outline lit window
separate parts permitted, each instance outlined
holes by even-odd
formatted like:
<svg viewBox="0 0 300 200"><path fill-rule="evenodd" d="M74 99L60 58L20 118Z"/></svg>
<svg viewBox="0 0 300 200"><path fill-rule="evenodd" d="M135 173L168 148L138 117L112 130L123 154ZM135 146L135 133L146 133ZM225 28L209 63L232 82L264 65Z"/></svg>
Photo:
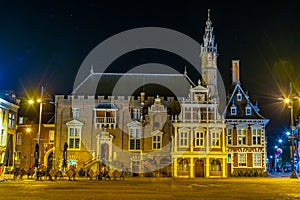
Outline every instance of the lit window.
<svg viewBox="0 0 300 200"><path fill-rule="evenodd" d="M130 130L129 146L130 150L140 150L140 146L141 138L140 128L130 128L129 132Z"/></svg>
<svg viewBox="0 0 300 200"><path fill-rule="evenodd" d="M212 144L213 148L215 146L220 146L220 133L218 132L212 132Z"/></svg>
<svg viewBox="0 0 300 200"><path fill-rule="evenodd" d="M226 135L227 133L226 137L227 135L227 143L228 145L232 145L232 135L233 129L231 128L227 128Z"/></svg>
<svg viewBox="0 0 300 200"><path fill-rule="evenodd" d="M71 149L80 149L81 135L81 128L77 127L70 127L69 129L69 133L68 142L69 140L68 148Z"/></svg>
<svg viewBox="0 0 300 200"><path fill-rule="evenodd" d="M253 153L253 167L261 167L262 165L262 158L261 153Z"/></svg>
<svg viewBox="0 0 300 200"><path fill-rule="evenodd" d="M253 128L252 131L252 145L261 145L261 129L257 128Z"/></svg>
<svg viewBox="0 0 300 200"><path fill-rule="evenodd" d="M17 145L22 145L22 141L23 135L22 133L17 133Z"/></svg>
<svg viewBox="0 0 300 200"><path fill-rule="evenodd" d="M238 135L237 133L238 139L238 145L246 145L246 129L238 129L237 131Z"/></svg>
<svg viewBox="0 0 300 200"><path fill-rule="evenodd" d="M238 153L238 166L245 167L247 166L247 154L245 153Z"/></svg>
<svg viewBox="0 0 300 200"><path fill-rule="evenodd" d="M14 129L15 125L15 115L13 113L9 113L8 122L8 128L13 129Z"/></svg>
<svg viewBox="0 0 300 200"><path fill-rule="evenodd" d="M200 147L204 146L204 132L202 131L200 132L196 132L195 135L195 147Z"/></svg>
<svg viewBox="0 0 300 200"><path fill-rule="evenodd" d="M19 124L23 124L24 122L24 117L19 117Z"/></svg>

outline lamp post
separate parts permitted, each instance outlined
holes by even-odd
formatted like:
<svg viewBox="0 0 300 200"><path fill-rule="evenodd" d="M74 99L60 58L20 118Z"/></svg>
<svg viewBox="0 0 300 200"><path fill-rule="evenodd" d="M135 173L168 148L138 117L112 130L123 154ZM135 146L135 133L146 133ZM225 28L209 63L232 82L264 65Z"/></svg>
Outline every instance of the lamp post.
<svg viewBox="0 0 300 200"><path fill-rule="evenodd" d="M290 106L288 106L291 110L290 114L291 120L291 136L288 137L291 138L291 147L290 151L291 155L290 155L292 162L291 161L292 167L292 172L290 178L298 178L295 168L294 163L295 158L294 154L295 148L295 144L294 127L295 129L294 122L294 115L293 102L295 97L293 95L292 84L290 81L290 89L288 97L284 99L284 102Z"/></svg>
<svg viewBox="0 0 300 200"><path fill-rule="evenodd" d="M41 95L39 99L37 101L39 104L39 112L38 129L37 138L37 142L35 146L35 151L34 155L35 163L35 174L37 178L37 171L40 166L40 149L41 131L42 116L43 102L43 98L44 88L42 85L41 90ZM31 100L28 102L31 104L35 101Z"/></svg>

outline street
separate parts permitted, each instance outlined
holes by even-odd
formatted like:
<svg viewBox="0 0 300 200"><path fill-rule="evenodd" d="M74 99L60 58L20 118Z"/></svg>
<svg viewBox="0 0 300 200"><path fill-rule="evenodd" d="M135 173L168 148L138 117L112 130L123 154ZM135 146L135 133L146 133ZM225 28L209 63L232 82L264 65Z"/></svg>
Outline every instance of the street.
<svg viewBox="0 0 300 200"><path fill-rule="evenodd" d="M128 178L124 180L109 180L105 181L93 180L87 180L67 181L69 180L46 181L26 180L8 180L4 182L0 182L0 199L22 199L26 200L49 199L61 200L70 199L78 199L82 200L91 199L144 199L142 200L152 199L217 199L300 199L300 179L291 179L287 177L277 178L237 178L215 179L184 179L162 178Z"/></svg>

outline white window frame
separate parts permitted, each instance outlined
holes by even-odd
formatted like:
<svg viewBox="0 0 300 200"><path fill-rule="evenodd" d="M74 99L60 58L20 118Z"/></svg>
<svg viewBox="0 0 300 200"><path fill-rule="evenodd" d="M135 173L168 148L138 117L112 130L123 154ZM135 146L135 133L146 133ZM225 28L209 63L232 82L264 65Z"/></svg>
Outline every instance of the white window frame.
<svg viewBox="0 0 300 200"><path fill-rule="evenodd" d="M155 134L152 136L152 149L154 150L158 150L162 149L162 133L160 132Z"/></svg>
<svg viewBox="0 0 300 200"><path fill-rule="evenodd" d="M238 91L237 97L237 101L242 101L242 94L239 92Z"/></svg>
<svg viewBox="0 0 300 200"><path fill-rule="evenodd" d="M68 149L73 150L80 150L81 146L81 127L79 126L69 126L68 129ZM71 135L73 129L74 133L74 135ZM73 140L73 145L71 145L71 140ZM79 146L76 146L76 144L79 144Z"/></svg>
<svg viewBox="0 0 300 200"><path fill-rule="evenodd" d="M128 147L130 151L141 150L141 128L139 127L130 127L129 130L129 145ZM133 146L131 145L132 143L133 145Z"/></svg>
<svg viewBox="0 0 300 200"><path fill-rule="evenodd" d="M22 145L23 135L24 134L20 132L18 133L17 134L17 140L16 144L18 145Z"/></svg>
<svg viewBox="0 0 300 200"><path fill-rule="evenodd" d="M262 153L253 153L253 167L262 167Z"/></svg>
<svg viewBox="0 0 300 200"><path fill-rule="evenodd" d="M78 119L80 116L80 108L72 108L72 112L73 116L74 119Z"/></svg>
<svg viewBox="0 0 300 200"><path fill-rule="evenodd" d="M54 130L49 130L48 134L49 132L49 138L48 136L49 140L49 142L48 140L49 144L53 144L54 142Z"/></svg>
<svg viewBox="0 0 300 200"><path fill-rule="evenodd" d="M231 106L230 111L232 116L233 115L237 115L237 109L235 105Z"/></svg>
<svg viewBox="0 0 300 200"><path fill-rule="evenodd" d="M204 145L204 138L205 132L203 130L199 131L201 130L196 130L195 133L195 137L194 135L195 141L195 146L196 148L200 147L203 147Z"/></svg>
<svg viewBox="0 0 300 200"><path fill-rule="evenodd" d="M214 129L211 133L211 146L214 147L220 147L220 135L221 135L219 131L214 131Z"/></svg>
<svg viewBox="0 0 300 200"><path fill-rule="evenodd" d="M188 147L189 142L188 139L188 130L183 130L179 132L179 147Z"/></svg>
<svg viewBox="0 0 300 200"><path fill-rule="evenodd" d="M247 145L247 128L238 128L237 131L237 144L240 145Z"/></svg>
<svg viewBox="0 0 300 200"><path fill-rule="evenodd" d="M248 116L252 114L252 110L250 106L249 105L245 108L246 110L246 116Z"/></svg>
<svg viewBox="0 0 300 200"><path fill-rule="evenodd" d="M247 153L243 152L244 153L238 153L238 167L247 167Z"/></svg>
<svg viewBox="0 0 300 200"><path fill-rule="evenodd" d="M233 127L228 127L226 130L226 144L229 145L233 145Z"/></svg>
<svg viewBox="0 0 300 200"><path fill-rule="evenodd" d="M253 127L252 130L252 145L262 145L262 130L261 128L257 128ZM254 137L255 139L256 142L254 144Z"/></svg>

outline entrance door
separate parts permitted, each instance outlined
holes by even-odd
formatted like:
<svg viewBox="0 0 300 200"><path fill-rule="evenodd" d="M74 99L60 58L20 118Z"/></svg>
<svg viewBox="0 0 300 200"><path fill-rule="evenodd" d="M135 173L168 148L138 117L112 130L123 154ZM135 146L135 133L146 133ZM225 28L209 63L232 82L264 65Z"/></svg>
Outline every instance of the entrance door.
<svg viewBox="0 0 300 200"><path fill-rule="evenodd" d="M203 161L198 159L195 163L195 177L204 177L204 163Z"/></svg>
<svg viewBox="0 0 300 200"><path fill-rule="evenodd" d="M108 161L109 155L109 145L105 143L101 145L101 158L103 163L107 164L106 162Z"/></svg>

